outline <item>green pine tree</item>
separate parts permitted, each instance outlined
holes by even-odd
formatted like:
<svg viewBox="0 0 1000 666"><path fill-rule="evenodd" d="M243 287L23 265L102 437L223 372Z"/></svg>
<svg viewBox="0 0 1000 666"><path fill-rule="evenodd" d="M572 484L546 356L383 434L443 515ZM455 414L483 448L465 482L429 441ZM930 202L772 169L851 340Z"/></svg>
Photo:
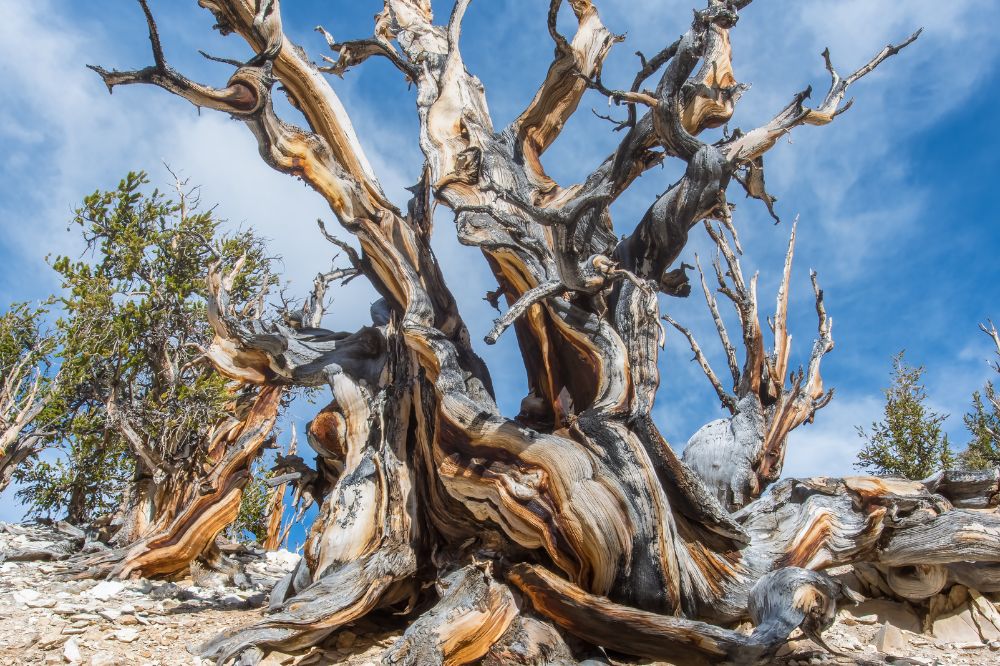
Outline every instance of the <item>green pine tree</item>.
<svg viewBox="0 0 1000 666"><path fill-rule="evenodd" d="M236 520L227 528L226 532L229 538L240 541L255 541L259 544L266 540L269 518L268 511L272 490L266 481L274 475L266 467L260 459L252 465L250 478L243 492L239 513Z"/></svg>
<svg viewBox="0 0 1000 666"><path fill-rule="evenodd" d="M967 447L960 455L960 464L967 469L985 469L1000 466L1000 401L991 382L987 382L984 389L985 397L978 391L974 392L972 410L964 416L963 420L972 438Z"/></svg>
<svg viewBox="0 0 1000 666"><path fill-rule="evenodd" d="M873 423L868 431L858 425L857 430L866 443L855 464L858 469L877 475L899 477L917 480L929 476L939 469L953 466L954 460L947 436L940 427L948 415L930 411L926 405L927 395L921 380L925 368L906 365L902 350L894 357L890 387L884 390L886 401L883 421Z"/></svg>
<svg viewBox="0 0 1000 666"><path fill-rule="evenodd" d="M56 454L30 460L15 473L22 486L17 494L36 515L66 515L71 522L82 523L113 512L126 504L131 490L143 479L155 478L157 470L147 468L121 425L125 420L155 455L176 467L199 465L208 433L232 398L226 381L203 357L213 335L206 316L205 278L208 267L217 260L231 266L240 256L246 259L231 294L235 308L258 308L261 292L274 283L263 241L251 232L224 234L212 210L198 210L197 193L180 193L180 201L173 201L158 190L150 190L146 173L129 173L115 189L91 193L75 212L72 225L81 231L88 250L82 258L56 257L51 264L62 280L62 291L55 300L62 314L56 325L60 343L57 352L63 389L53 405L62 414L47 445Z"/></svg>

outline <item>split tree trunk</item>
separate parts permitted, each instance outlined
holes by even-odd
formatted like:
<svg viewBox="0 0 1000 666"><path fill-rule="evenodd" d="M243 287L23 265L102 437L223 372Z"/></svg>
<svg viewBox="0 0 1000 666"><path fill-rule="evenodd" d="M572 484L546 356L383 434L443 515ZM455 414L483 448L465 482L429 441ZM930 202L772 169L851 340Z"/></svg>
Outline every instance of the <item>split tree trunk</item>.
<svg viewBox="0 0 1000 666"><path fill-rule="evenodd" d="M560 0L551 0L548 24L556 48L553 63L528 108L507 128L494 128L481 82L466 70L459 46L467 0L458 0L446 24L434 24L429 0L386 0L372 39L329 44L339 56L322 70L340 74L372 57L386 57L414 86L425 163L405 213L386 198L330 83L282 30L279 0L201 0L223 32L240 34L256 54L220 89L195 83L168 66L147 4L154 65L131 72L97 70L109 88L136 83L155 84L196 104L228 113L248 124L268 165L308 182L362 247L355 265L383 296L369 325L353 333L240 320L226 311L226 280L212 277L213 363L232 378L260 386L329 385L335 397L313 442L331 486L313 485L323 504L298 569L272 592L272 614L256 625L224 634L201 648L206 656L255 662L270 648L296 649L319 643L337 628L381 607L412 615L412 626L384 655L389 663L533 662L579 649L579 639L647 657L766 660L796 626L819 637L843 589L816 571L838 564L872 560L890 567L1000 561L1000 518L956 507L921 484L870 478L789 480L746 505L777 474L769 456L752 456L746 471L761 480L756 491L723 506L719 492L679 459L651 421L661 330L657 292L684 293L683 269L674 268L692 228L706 218L733 227L725 192L732 179L771 208L774 200L763 188L763 156L778 139L802 124L824 125L845 109L845 89L917 37L883 50L867 65L845 79L827 62L832 84L817 108L805 107L806 90L762 127L708 144L698 134L729 121L744 86L734 77L729 32L750 0L710 0L680 40L644 62L630 90L607 90L599 77L603 61L618 37L606 30L591 0L569 1L578 28L570 40L556 30ZM486 339L489 344L513 327L531 390L517 419L506 418L497 407L488 370L478 356L429 245L435 203L453 209L459 241L480 248L509 307ZM545 173L541 158L591 87L628 107L620 146L577 185L561 186ZM684 161L686 174L653 203L632 234L619 242L607 207L643 172L667 158ZM772 393L750 388L768 410L802 394L808 417L824 394L813 379L784 393L787 351L777 339L778 361L750 363L745 372L763 382L764 369L776 384ZM275 80L309 124L301 129L278 118L271 104ZM788 424L779 406L771 415L774 449L783 451ZM747 618L757 626L749 637L714 626ZM644 81L662 70L654 91L642 90ZM747 353L762 354L758 333Z"/></svg>

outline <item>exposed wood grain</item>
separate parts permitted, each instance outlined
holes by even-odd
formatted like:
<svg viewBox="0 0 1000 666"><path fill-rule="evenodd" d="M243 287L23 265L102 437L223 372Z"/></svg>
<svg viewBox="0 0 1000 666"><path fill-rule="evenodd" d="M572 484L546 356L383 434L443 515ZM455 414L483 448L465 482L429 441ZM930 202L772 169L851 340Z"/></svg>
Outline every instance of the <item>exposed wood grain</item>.
<svg viewBox="0 0 1000 666"><path fill-rule="evenodd" d="M774 323L774 351L765 353L754 284L742 277L727 187L734 179L774 214L774 199L764 187L762 154L798 124L824 124L843 111L845 89L904 46L890 47L846 80L831 70L832 89L817 110L803 107L804 94L765 127L708 144L701 135L731 118L744 87L735 77L732 32L749 0L708 0L685 33L642 64L628 90L609 90L600 77L604 60L618 37L605 27L593 0L569 0L577 30L570 39L556 29L561 0L550 0L546 20L556 53L528 107L508 127L496 127L482 84L462 60L462 23L471 3L461 0L437 23L429 0L385 0L370 35L341 42L324 32L337 57L321 70L283 32L279 0L200 0L225 32L240 35L254 54L220 87L198 84L170 68L156 39L151 67L131 72L98 71L110 88L133 83L155 84L198 105L225 111L248 126L267 165L304 181L322 197L362 250L351 257L352 274L366 277L383 298L373 309L372 325L351 333L326 330L312 313L299 323L244 321L226 311L228 272L214 271L210 319L217 336L209 357L224 374L249 386L329 386L334 398L307 430L321 461L314 472L290 457L284 462L297 493L321 503L299 569L274 590L271 617L202 647L206 656L254 662L269 648L295 649L320 642L337 628L381 606L408 615L411 625L385 658L402 663L498 663L564 663L570 651L555 628L527 612L498 573L502 571L539 614L583 641L653 658L765 660L797 626L819 640L842 590L814 570L855 561L949 566L973 558L989 563L994 521L954 506L922 485L866 478L786 481L752 502L780 474L787 432L811 418L827 401L818 365L833 343L821 293L814 279L819 334L806 368L787 379L791 348L787 314L793 245L790 241ZM723 484L693 461L699 446L682 462L652 422L663 336L658 291L680 296L690 290L679 259L694 227L704 219L719 246L717 278L739 313L747 359L741 369L713 297L707 294L733 376L732 392L711 372L712 384L734 418L705 427ZM360 73L371 57L386 58L413 86L419 145L425 161L405 212L388 202L327 74ZM451 209L459 242L480 250L499 286L486 297L503 311L487 341L514 329L529 388L517 417L504 416L429 243L435 205ZM592 88L628 110L619 147L577 184L560 185L546 174L541 159ZM644 171L666 159L680 161L685 174L654 201L630 235L619 238L609 207ZM297 128L276 114L272 97L280 89L301 113L306 125ZM758 626L750 637L709 624L749 618ZM918 545L958 537L963 545L929 552ZM641 86L658 74L653 90Z"/></svg>

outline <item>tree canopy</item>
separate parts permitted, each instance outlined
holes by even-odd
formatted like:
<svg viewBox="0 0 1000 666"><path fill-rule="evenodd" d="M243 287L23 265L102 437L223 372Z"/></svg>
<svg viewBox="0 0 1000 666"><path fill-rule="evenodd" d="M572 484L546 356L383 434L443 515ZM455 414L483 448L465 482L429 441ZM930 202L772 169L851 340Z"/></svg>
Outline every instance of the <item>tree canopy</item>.
<svg viewBox="0 0 1000 666"><path fill-rule="evenodd" d="M83 259L57 256L51 265L61 278L62 292L53 300L60 315L54 327L59 344L49 350L60 369L61 387L50 407L61 419L47 438L47 446L60 455L33 459L17 475L23 486L17 493L36 513L49 514L66 510L72 522L86 522L117 511L129 503L128 495L138 478L160 478L172 465L197 466L206 452L206 436L235 395L226 378L215 371L205 354L213 336L206 314L206 275L210 263L243 261L243 268L233 286L234 305L246 311L263 308L266 290L275 283L263 241L250 231L225 233L211 210L199 210L198 192L178 181L175 201L159 190L150 188L146 173L129 173L113 190L92 192L74 212L71 226L79 229L86 245Z"/></svg>
<svg viewBox="0 0 1000 666"><path fill-rule="evenodd" d="M884 420L872 423L870 431L858 426L858 434L867 442L859 453L857 467L871 473L917 480L928 477L938 469L950 467L955 460L948 439L941 426L948 415L934 412L927 405L927 391L921 380L924 370L923 366L914 367L907 365L902 350L892 360L891 384L885 391Z"/></svg>

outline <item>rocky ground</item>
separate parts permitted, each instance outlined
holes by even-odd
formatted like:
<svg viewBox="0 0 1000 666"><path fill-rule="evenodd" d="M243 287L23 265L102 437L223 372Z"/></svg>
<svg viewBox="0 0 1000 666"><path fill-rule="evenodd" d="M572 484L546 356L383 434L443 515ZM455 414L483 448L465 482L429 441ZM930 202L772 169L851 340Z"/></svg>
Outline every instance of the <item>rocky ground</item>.
<svg viewBox="0 0 1000 666"><path fill-rule="evenodd" d="M270 586L294 566L299 556L285 551L266 553L253 551L236 555L247 573L241 587L230 584L196 585L189 579L174 582L67 580L58 561L9 561L33 552L59 555L59 533L50 526L0 524L0 664L70 664L104 666L124 664L201 666L208 663L190 654L188 646L196 646L225 629L251 624L262 616ZM795 637L775 661L786 664L1000 664L1000 614L997 603L969 589L957 586L920 607L885 599L872 599L840 611L835 625L824 634L830 648L841 655L832 654L808 640ZM354 666L379 663L379 655L399 636L400 627L383 627L369 620L334 634L326 644L303 655L270 654L263 664L343 664ZM612 658L612 664L654 664L648 661L630 662Z"/></svg>

